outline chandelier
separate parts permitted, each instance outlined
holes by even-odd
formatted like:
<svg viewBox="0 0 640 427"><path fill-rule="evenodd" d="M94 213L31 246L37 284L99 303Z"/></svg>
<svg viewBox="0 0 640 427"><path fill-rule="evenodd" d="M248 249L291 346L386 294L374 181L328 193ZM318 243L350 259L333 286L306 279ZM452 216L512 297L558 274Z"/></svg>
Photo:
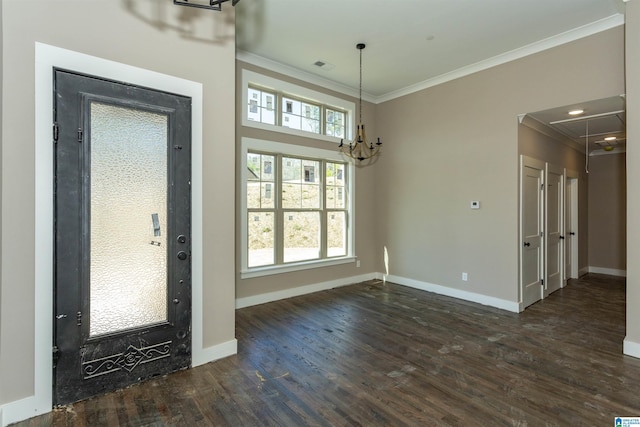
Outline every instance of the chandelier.
<svg viewBox="0 0 640 427"><path fill-rule="evenodd" d="M360 52L360 66L359 103L359 121L357 127L356 137L347 145L344 144L344 140L342 138L339 147L340 152L359 162L366 160L370 160L370 163L380 152L382 143L378 137L377 142L373 143L368 140L366 136L365 127L362 121L362 50L367 46L363 43L359 43L355 46Z"/></svg>
<svg viewBox="0 0 640 427"><path fill-rule="evenodd" d="M221 11L222 4L230 0L208 0L209 4L206 4L206 1L197 2L197 0L193 1L187 0L173 0L174 5L179 5L207 9L212 10ZM231 0L234 7L240 0Z"/></svg>

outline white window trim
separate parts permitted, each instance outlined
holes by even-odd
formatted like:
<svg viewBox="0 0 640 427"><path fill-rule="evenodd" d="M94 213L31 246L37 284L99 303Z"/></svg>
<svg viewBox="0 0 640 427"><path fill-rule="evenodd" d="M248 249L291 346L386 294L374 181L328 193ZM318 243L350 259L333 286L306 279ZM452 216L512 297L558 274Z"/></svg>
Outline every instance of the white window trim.
<svg viewBox="0 0 640 427"><path fill-rule="evenodd" d="M353 137L353 129L355 129L355 103L323 93L270 77L248 70L242 69L242 125L248 127L298 136L332 142L338 144L341 138L308 132L296 129L249 120L247 116L248 100L248 90L251 85L255 85L277 93L284 93L289 96L328 106L347 113L347 119L345 125L345 139L350 141ZM279 107L276 114L281 114ZM320 123L323 128L325 123Z"/></svg>
<svg viewBox="0 0 640 427"><path fill-rule="evenodd" d="M346 256L312 260L280 265L272 265L248 268L248 254L247 194L246 183L248 171L247 160L247 153L252 150L268 153L325 159L329 161L344 162L345 160L341 153L336 150L329 150L243 137L241 143L241 154L240 177L241 187L240 191L241 233L241 260L240 275L241 279L270 275L355 262L355 232L354 227L355 207L354 198L355 178L355 167L349 163L347 170L347 203L348 207L347 240L348 252Z"/></svg>

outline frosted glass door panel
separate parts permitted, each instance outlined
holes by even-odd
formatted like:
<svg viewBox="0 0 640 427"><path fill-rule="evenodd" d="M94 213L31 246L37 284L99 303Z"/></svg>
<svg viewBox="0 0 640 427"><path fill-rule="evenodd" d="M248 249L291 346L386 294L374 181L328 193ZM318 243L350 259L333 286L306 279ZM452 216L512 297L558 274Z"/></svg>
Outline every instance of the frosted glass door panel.
<svg viewBox="0 0 640 427"><path fill-rule="evenodd" d="M90 219L90 335L95 336L167 321L167 223L167 136L168 120L167 115L96 102L91 103Z"/></svg>

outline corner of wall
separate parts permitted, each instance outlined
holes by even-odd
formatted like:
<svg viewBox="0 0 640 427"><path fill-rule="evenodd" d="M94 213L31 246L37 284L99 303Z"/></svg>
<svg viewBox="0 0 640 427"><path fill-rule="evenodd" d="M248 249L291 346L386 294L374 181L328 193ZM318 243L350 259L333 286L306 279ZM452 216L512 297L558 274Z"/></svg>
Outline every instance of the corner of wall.
<svg viewBox="0 0 640 427"><path fill-rule="evenodd" d="M637 266L637 260L640 255L640 226L637 220L640 210L640 151L637 146L640 141L640 123L636 120L627 120L627 150L626 155L627 189L626 211L627 219L627 258L626 337L624 343L624 353L640 358L640 313L638 309L638 302L640 298L640 270ZM637 117L640 112L640 57L636 54L640 48L640 2L637 0L626 2L625 48L626 52L626 93L627 117Z"/></svg>
<svg viewBox="0 0 640 427"><path fill-rule="evenodd" d="M3 31L3 2L0 1L0 183L4 182L2 178L2 149L3 111L2 106L4 101L3 92L4 73L3 60L3 48L4 38L2 37ZM2 320L2 246L0 243L0 337L2 336L1 330ZM2 242L2 185L0 184L0 242ZM0 388L0 423L2 419L2 405L4 402L4 393L2 388ZM3 378L3 366L0 362L0 383L4 383ZM2 339L0 338L0 360L2 360Z"/></svg>
<svg viewBox="0 0 640 427"><path fill-rule="evenodd" d="M223 343L202 349L198 352L193 354L192 367L194 367L218 360L237 354L237 341L235 338Z"/></svg>

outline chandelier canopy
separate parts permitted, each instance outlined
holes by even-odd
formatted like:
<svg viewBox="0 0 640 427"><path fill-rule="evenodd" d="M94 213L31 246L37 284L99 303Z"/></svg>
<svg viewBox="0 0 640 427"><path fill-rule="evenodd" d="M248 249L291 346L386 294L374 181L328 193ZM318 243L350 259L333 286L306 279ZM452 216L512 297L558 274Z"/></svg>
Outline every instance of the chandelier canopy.
<svg viewBox="0 0 640 427"><path fill-rule="evenodd" d="M212 10L221 11L222 4L230 0L208 0L209 4L206 3L206 1L202 1L198 2L197 0L173 0L174 5L179 5L199 8ZM241 0L231 0L233 7Z"/></svg>

